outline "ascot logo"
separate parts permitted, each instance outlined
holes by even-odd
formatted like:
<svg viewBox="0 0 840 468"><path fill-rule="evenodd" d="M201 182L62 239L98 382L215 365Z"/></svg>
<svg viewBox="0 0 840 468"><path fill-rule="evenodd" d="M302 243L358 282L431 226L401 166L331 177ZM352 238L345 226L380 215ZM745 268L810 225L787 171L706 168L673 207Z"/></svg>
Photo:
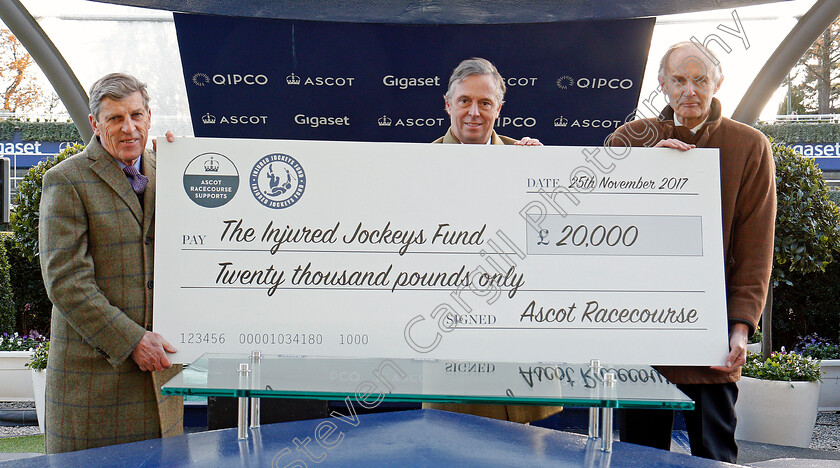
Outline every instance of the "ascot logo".
<svg viewBox="0 0 840 468"><path fill-rule="evenodd" d="M603 78L599 77L587 78L581 78L575 79L568 75L564 75L556 80L557 87L561 89L577 88L582 89L611 89L616 90L620 89L625 90L632 88L634 81L628 78L623 79L615 78Z"/></svg>
<svg viewBox="0 0 840 468"><path fill-rule="evenodd" d="M520 78L513 77L509 77L504 79L505 84L510 87L517 86L521 87L528 86L535 86L538 78L534 77L518 77Z"/></svg>
<svg viewBox="0 0 840 468"><path fill-rule="evenodd" d="M267 85L268 79L266 75L258 74L259 75L249 74L242 75L238 74L216 74L211 77L204 73L195 73L192 78L192 81L196 86L203 87L211 83L222 86L229 85Z"/></svg>
<svg viewBox="0 0 840 468"><path fill-rule="evenodd" d="M564 116L560 116L554 120L554 126L557 127L580 128L595 128L612 129L617 128L624 122L621 120L599 119L578 119L570 120Z"/></svg>
<svg viewBox="0 0 840 468"><path fill-rule="evenodd" d="M446 118L442 117L430 118L419 117L411 118L399 118L395 121L394 121L386 115L383 115L377 122L379 126L384 127L393 125L395 127L439 127L444 125Z"/></svg>
<svg viewBox="0 0 840 468"><path fill-rule="evenodd" d="M218 124L221 125L226 124L263 125L267 123L267 115L231 115L229 116L223 116L218 119ZM217 117L209 113L206 113L202 118L202 123L206 125L212 125L217 123Z"/></svg>
<svg viewBox="0 0 840 468"><path fill-rule="evenodd" d="M297 86L301 85L306 86L315 86L342 87L346 86L351 87L356 77L323 77L319 76L302 78L294 73L292 73L286 77L286 81L287 85Z"/></svg>

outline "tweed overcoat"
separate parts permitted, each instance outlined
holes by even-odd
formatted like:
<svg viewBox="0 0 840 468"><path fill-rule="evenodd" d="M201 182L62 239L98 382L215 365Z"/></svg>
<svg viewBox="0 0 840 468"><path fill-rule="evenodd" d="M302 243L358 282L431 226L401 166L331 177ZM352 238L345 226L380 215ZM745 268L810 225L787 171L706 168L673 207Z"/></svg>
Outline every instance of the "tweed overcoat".
<svg viewBox="0 0 840 468"><path fill-rule="evenodd" d="M522 423L540 420L562 411L562 407L556 406L506 405L478 404L443 403L424 403L423 408L442 410L479 416ZM514 144L517 140L504 136L497 135L494 130L491 137L491 143L495 145ZM461 142L452 134L451 127L444 136L432 143L457 144Z"/></svg>
<svg viewBox="0 0 840 468"><path fill-rule="evenodd" d="M142 171L149 179L142 206L129 181L114 159L94 137L84 151L61 162L45 173L40 208L40 258L45 286L53 306L51 325L51 348L48 359L46 401L46 447L49 454L180 434L183 427L183 403L180 397L161 397L159 387L179 369L174 367L162 373L142 372L129 355L152 324L155 182L155 153L145 150L142 159Z"/></svg>

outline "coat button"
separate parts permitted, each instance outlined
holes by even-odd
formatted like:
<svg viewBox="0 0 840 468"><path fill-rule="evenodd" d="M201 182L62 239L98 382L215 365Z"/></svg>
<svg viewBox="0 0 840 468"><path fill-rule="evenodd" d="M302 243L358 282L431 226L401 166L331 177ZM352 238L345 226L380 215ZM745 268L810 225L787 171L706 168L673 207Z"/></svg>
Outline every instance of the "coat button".
<svg viewBox="0 0 840 468"><path fill-rule="evenodd" d="M145 328L147 329L145 330L152 331L153 327L151 323L150 323L148 324L147 324Z"/></svg>
<svg viewBox="0 0 840 468"><path fill-rule="evenodd" d="M145 245L150 245L152 241L152 240L149 236L145 237L144 242Z"/></svg>
<svg viewBox="0 0 840 468"><path fill-rule="evenodd" d="M147 287L148 289L152 289L153 287L153 280L152 282L151 280L147 282Z"/></svg>

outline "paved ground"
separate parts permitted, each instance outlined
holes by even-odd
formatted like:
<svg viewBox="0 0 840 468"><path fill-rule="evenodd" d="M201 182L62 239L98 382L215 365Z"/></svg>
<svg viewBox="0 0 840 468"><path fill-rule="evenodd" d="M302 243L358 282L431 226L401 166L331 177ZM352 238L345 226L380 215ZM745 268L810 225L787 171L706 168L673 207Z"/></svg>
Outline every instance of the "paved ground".
<svg viewBox="0 0 840 468"><path fill-rule="evenodd" d="M836 413L819 413L811 443L808 449L740 441L739 446L739 464L760 468L840 468L840 412ZM39 432L37 425L33 426L34 412L30 403L0 403L0 438L35 434ZM676 432L672 450L688 453L688 444L683 433ZM0 454L0 461L32 456L37 454ZM200 430L202 428L188 428Z"/></svg>

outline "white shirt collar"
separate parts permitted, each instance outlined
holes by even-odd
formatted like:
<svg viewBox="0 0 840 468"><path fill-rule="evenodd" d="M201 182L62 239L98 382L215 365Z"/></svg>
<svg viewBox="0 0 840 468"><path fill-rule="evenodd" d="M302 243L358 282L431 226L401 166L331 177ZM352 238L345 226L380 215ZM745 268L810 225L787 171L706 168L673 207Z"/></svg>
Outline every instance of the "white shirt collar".
<svg viewBox="0 0 840 468"><path fill-rule="evenodd" d="M693 128L689 129L693 136L706 122L708 119L708 115L701 123ZM674 118L674 122L675 126L684 126L679 120L677 115L675 113Z"/></svg>

